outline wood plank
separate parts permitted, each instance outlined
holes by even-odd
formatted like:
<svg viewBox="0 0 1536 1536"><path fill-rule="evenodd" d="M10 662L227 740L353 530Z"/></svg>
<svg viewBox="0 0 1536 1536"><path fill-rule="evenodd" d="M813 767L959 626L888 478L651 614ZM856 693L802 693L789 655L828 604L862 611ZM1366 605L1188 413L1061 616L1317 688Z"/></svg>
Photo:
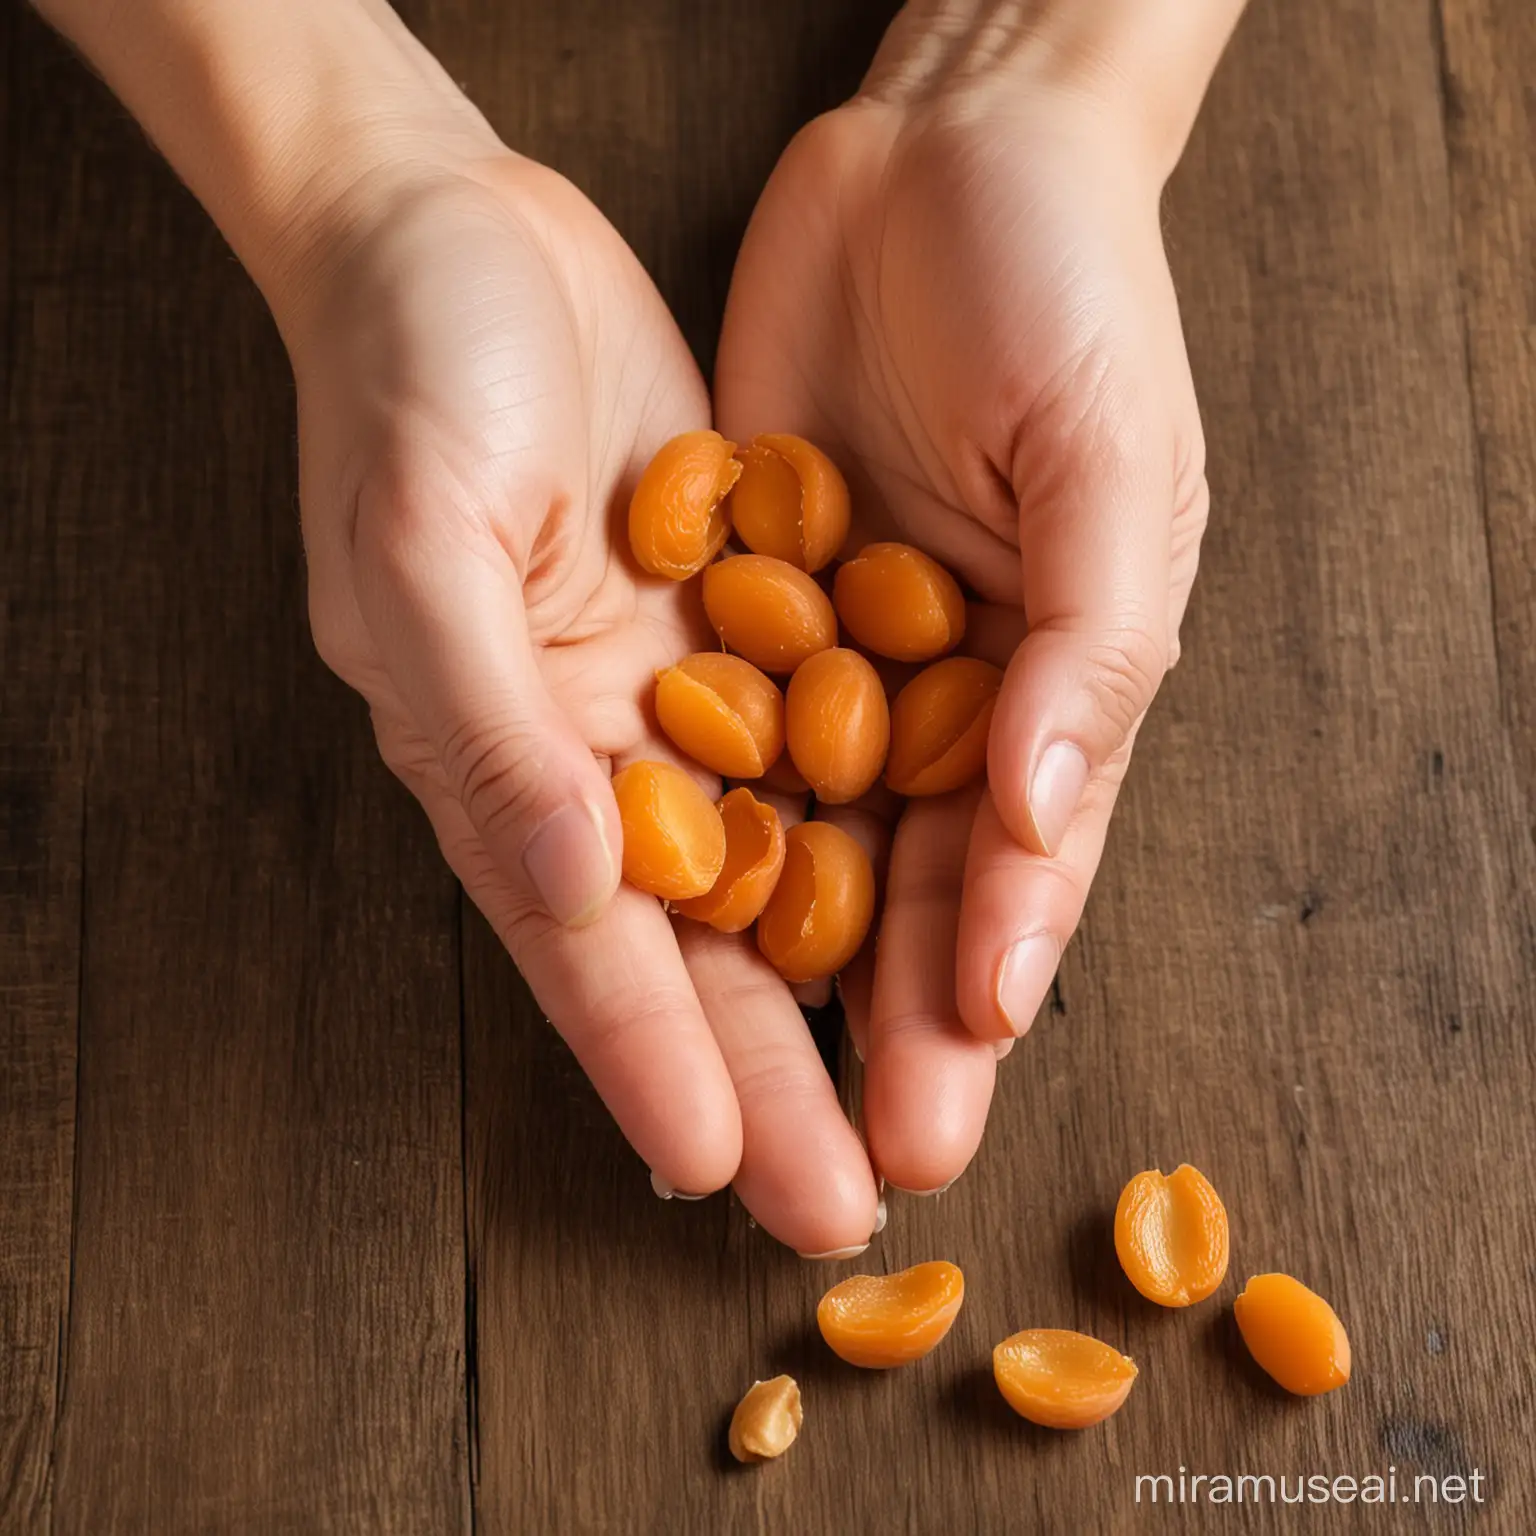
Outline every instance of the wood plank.
<svg viewBox="0 0 1536 1536"><path fill-rule="evenodd" d="M39 125L25 121L17 92L7 92L0 106L0 357L4 375L6 453L0 454L0 692L4 733L0 751L0 1530L23 1531L45 1526L51 1510L53 1433L67 1330L85 768L85 654L81 632L80 570L86 517L74 448L81 421L71 352L78 353L79 332L71 327L67 291L51 278L45 252L67 211L67 194L27 140ZM23 25L14 7L0 14L0 52L9 60ZM37 103L54 135L64 122L52 101Z"/></svg>
<svg viewBox="0 0 1536 1536"><path fill-rule="evenodd" d="M467 1522L457 899L418 813L375 760L363 708L319 666L307 639L293 459L292 395L280 346L259 301L206 221L115 106L39 24L24 22L11 78L24 153L42 168L58 218L16 221L21 270L50 272L64 344L49 357L26 356L18 391L68 375L70 468L46 492L92 530L86 577L65 618L85 622L92 663L75 1267L52 1517L59 1531L448 1530Z"/></svg>
<svg viewBox="0 0 1536 1536"><path fill-rule="evenodd" d="M1532 253L1536 248L1536 108L1530 92L1536 75L1536 9L1520 0L1440 0L1442 88L1466 327L1467 365L1474 407L1481 489L1493 580L1494 618L1503 711L1514 738L1529 825L1536 800L1536 309Z"/></svg>

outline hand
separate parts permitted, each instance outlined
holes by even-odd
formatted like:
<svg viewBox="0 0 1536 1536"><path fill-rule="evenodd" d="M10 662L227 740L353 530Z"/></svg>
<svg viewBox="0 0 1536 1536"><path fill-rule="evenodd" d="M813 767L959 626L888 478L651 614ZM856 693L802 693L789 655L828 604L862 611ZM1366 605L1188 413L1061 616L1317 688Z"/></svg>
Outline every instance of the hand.
<svg viewBox="0 0 1536 1536"><path fill-rule="evenodd" d="M708 397L683 340L635 258L593 207L566 181L499 148L380 198L377 215L353 219L345 254L284 324L298 381L303 513L315 638L325 660L368 700L381 754L426 809L445 855L662 1188L702 1195L731 1181L761 1224L802 1251L819 1253L866 1243L878 1199L865 1154L839 1105L794 1000L746 939L669 921L659 901L618 883L621 833L608 773L634 759L670 755L645 708L657 669L713 641L691 585L648 578L630 561L624 529L629 490L653 451L672 434L709 424Z"/></svg>
<svg viewBox="0 0 1536 1536"><path fill-rule="evenodd" d="M787 149L756 210L736 267L719 353L715 398L721 431L742 441L763 430L797 432L819 443L847 470L855 498L855 542L896 537L927 548L975 591L965 648L1008 667L991 734L987 790L910 803L895 829L877 955L843 980L850 1028L866 1060L865 1129L874 1167L896 1186L925 1192L945 1186L965 1168L979 1141L1002 1047L1029 1028L1081 913L1138 726L1176 652L1207 511L1203 440L1157 213L1167 167L1142 125L1110 107L1112 71L1043 67L1041 48L1011 50L1005 29L953 21L976 5L927 5L899 17L860 98L810 125ZM950 31L923 30L923 10L949 16Z"/></svg>

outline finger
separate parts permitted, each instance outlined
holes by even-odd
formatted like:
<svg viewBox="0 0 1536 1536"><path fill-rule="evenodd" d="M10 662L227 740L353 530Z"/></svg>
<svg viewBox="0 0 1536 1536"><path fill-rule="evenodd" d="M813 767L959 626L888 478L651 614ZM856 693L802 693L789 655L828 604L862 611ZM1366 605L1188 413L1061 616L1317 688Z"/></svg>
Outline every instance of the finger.
<svg viewBox="0 0 1536 1536"><path fill-rule="evenodd" d="M621 1130L660 1183L673 1190L701 1195L726 1186L735 1175L741 1157L742 1129L732 1081L683 963L663 907L654 898L624 885L591 923L575 930L555 922L508 880L486 850L462 806L444 784L412 784L426 809L446 859L513 958L541 1007L570 1047Z"/></svg>
<svg viewBox="0 0 1536 1536"><path fill-rule="evenodd" d="M1057 851L1090 781L1123 745L1160 685L1170 655L1170 581L1176 465L1175 436L1132 386L1124 395L1105 382L1096 388L1086 416L1064 430L1065 441L1051 442L1049 421L1020 438L1011 478L1018 501L1023 594L1030 631L1008 665L989 740L988 778L1000 817L1017 839L1039 855Z"/></svg>
<svg viewBox="0 0 1536 1536"><path fill-rule="evenodd" d="M537 666L525 623L520 578L509 556L469 510L443 504L436 483L359 505L354 545L357 605L385 669L416 726L429 741L491 864L519 903L533 902L559 924L577 926L593 920L613 895L620 873L621 829L611 787L582 738L550 697Z"/></svg>
<svg viewBox="0 0 1536 1536"><path fill-rule="evenodd" d="M867 1246L874 1228L878 1195L865 1151L844 1113L804 1019L782 981L742 936L721 934L700 923L678 920L678 942L733 1082L742 1120L742 1156L733 1187L747 1209L774 1236L806 1257L847 1257Z"/></svg>
<svg viewBox="0 0 1536 1536"><path fill-rule="evenodd" d="M1054 858L1036 854L1020 844L1004 824L989 792L984 796L972 830L959 915L956 990L960 1014L967 1027L982 1040L1008 1041L1026 1033L1051 989L1063 949L1076 928L1101 857L1111 815L1128 758L1128 747L1089 786Z"/></svg>
<svg viewBox="0 0 1536 1536"><path fill-rule="evenodd" d="M875 1169L892 1184L907 1191L932 1193L950 1185L968 1165L980 1141L995 1081L996 1057L992 1047L966 1030L956 1010L956 938L967 838L980 792L973 790L911 803L897 829L891 856L876 964L864 1083L864 1127Z"/></svg>

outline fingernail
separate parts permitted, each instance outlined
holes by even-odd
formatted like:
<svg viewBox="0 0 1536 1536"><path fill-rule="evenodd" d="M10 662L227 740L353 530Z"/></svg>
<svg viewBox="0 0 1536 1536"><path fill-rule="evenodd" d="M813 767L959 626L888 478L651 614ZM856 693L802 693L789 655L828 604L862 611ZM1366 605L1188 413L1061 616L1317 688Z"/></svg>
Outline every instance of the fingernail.
<svg viewBox="0 0 1536 1536"><path fill-rule="evenodd" d="M931 1197L939 1195L951 1188L958 1180L958 1174L957 1177L935 1188L920 1190L908 1189L894 1185L890 1186L905 1194L918 1197Z"/></svg>
<svg viewBox="0 0 1536 1536"><path fill-rule="evenodd" d="M1053 936L1041 933L1028 936L1014 944L1005 954L999 970L996 992L997 1005L1008 1027L1016 1038L1028 1031L1057 971L1061 951Z"/></svg>
<svg viewBox="0 0 1536 1536"><path fill-rule="evenodd" d="M878 1201L876 1218L873 1232L878 1235L885 1230L888 1218L887 1204L883 1198Z"/></svg>
<svg viewBox="0 0 1536 1536"><path fill-rule="evenodd" d="M1002 1060L1008 1056L1017 1042L1013 1039L994 1041L994 1051L997 1059Z"/></svg>
<svg viewBox="0 0 1536 1536"><path fill-rule="evenodd" d="M1089 776L1088 763L1080 749L1070 741L1057 741L1046 749L1035 771L1029 794L1029 810L1040 849L1048 856L1054 856L1086 788Z"/></svg>
<svg viewBox="0 0 1536 1536"><path fill-rule="evenodd" d="M869 1243L818 1253L809 1253L799 1252L798 1256L805 1260L820 1261L831 1261L852 1258L864 1252L869 1247Z"/></svg>
<svg viewBox="0 0 1536 1536"><path fill-rule="evenodd" d="M566 926L578 927L593 920L606 903L614 884L615 867L600 818L594 808L583 802L571 802L553 813L536 828L528 840L523 853L524 869L542 904L557 921Z"/></svg>
<svg viewBox="0 0 1536 1536"><path fill-rule="evenodd" d="M707 1198L707 1194L693 1194L682 1191L673 1186L653 1170L650 1176L651 1187L658 1197L663 1200L677 1199L684 1201L698 1201Z"/></svg>

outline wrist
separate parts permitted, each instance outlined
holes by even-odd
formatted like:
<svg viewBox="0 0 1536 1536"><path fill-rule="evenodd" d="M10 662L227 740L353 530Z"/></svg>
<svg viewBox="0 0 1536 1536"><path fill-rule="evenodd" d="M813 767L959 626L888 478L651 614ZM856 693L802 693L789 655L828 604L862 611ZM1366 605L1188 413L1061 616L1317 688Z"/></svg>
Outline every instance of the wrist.
<svg viewBox="0 0 1536 1536"><path fill-rule="evenodd" d="M382 0L264 0L260 6L214 0L40 0L40 10L84 52L203 204L263 293L284 331L350 247L400 196L495 153L499 146L492 130Z"/></svg>
<svg viewBox="0 0 1536 1536"><path fill-rule="evenodd" d="M1213 71L1246 0L966 0L908 0L888 31L864 85L863 94L904 106L962 97L1001 105L1024 96L1048 95L1068 109L1080 108L1122 139L1162 185L1178 161Z"/></svg>

